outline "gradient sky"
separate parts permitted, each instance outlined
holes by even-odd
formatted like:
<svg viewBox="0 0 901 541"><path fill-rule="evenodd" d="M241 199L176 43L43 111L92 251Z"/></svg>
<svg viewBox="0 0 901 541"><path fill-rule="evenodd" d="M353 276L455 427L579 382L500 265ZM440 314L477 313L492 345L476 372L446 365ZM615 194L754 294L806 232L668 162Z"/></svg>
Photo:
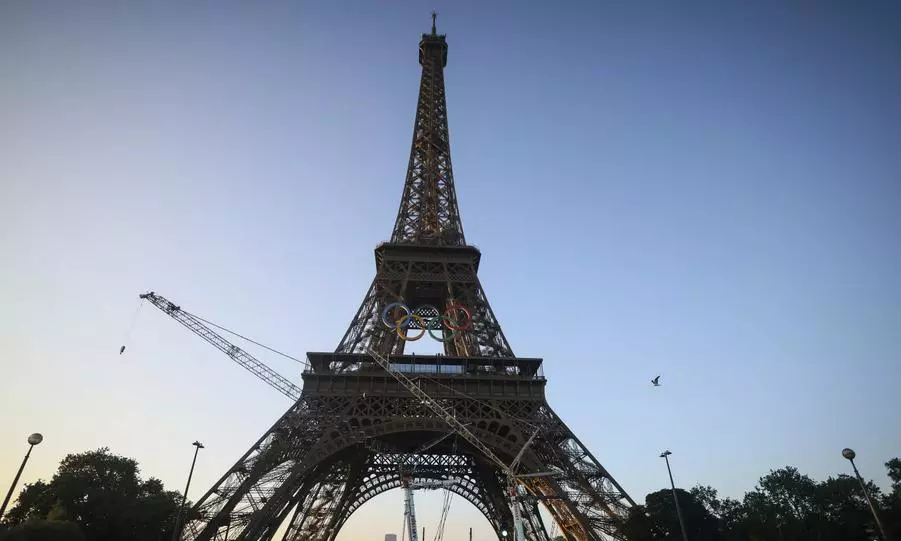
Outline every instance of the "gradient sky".
<svg viewBox="0 0 901 541"><path fill-rule="evenodd" d="M883 461L901 454L898 345L901 328L901 15L897 2L664 2L650 3L376 2L34 2L0 2L0 486L5 492L33 430L45 433L22 479L49 478L64 454L105 446L139 461L144 472L181 491L196 438L204 442L190 496L197 499L288 406L289 401L148 304L128 334L139 294L152 288L191 311L295 355L335 349L374 274L372 248L391 233L407 162L419 75L417 44L434 6L450 46L446 75L454 171L467 240L483 249L482 284L517 355L544 357L549 403L637 501L668 483L659 452L669 447L678 485L710 484L738 498L770 469L791 464L818 479L849 471L840 449L854 446L862 473L884 483ZM351 518L339 540L376 540L402 526L401 493L393 490L374 499ZM489 541L494 536L475 509L457 498L445 537ZM441 494L420 495L420 519L431 539ZM301 366L270 355L259 357L297 381ZM660 373L663 387L651 388L647 381Z"/></svg>

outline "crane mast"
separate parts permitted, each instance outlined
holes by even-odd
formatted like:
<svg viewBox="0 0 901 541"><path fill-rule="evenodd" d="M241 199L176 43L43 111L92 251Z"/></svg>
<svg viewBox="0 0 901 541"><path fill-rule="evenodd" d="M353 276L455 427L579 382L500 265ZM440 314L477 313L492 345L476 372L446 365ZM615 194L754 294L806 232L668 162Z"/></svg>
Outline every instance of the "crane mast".
<svg viewBox="0 0 901 541"><path fill-rule="evenodd" d="M456 479L437 480L414 482L411 477L405 477L402 482L405 494L405 513L409 537L410 541L420 541L418 537L413 490L420 489L430 489L449 488L460 481Z"/></svg>
<svg viewBox="0 0 901 541"><path fill-rule="evenodd" d="M403 482L405 494L404 502L405 506L405 514L408 531L408 536L410 541L419 541L418 537L413 492L409 478L405 478Z"/></svg>

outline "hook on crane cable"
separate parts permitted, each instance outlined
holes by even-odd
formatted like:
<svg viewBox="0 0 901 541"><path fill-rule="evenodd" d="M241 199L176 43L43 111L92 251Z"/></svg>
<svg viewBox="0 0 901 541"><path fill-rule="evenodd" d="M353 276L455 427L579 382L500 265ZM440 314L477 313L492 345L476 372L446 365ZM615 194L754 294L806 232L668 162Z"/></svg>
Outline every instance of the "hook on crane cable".
<svg viewBox="0 0 901 541"><path fill-rule="evenodd" d="M143 300L139 299L130 323L128 327L121 346L119 351L119 355L123 354L129 342L139 315L139 313L143 305Z"/></svg>

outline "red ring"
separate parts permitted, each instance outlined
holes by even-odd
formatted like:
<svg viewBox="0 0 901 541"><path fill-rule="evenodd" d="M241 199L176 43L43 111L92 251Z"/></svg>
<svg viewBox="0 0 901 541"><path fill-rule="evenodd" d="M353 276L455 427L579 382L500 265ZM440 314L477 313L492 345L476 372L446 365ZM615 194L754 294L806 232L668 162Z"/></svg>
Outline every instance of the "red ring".
<svg viewBox="0 0 901 541"><path fill-rule="evenodd" d="M472 325L472 316L468 309L461 304L453 303L449 305L444 313L447 317L446 324L447 328L453 331L463 331L471 329ZM457 310L461 310L466 316L465 323L458 326L453 325L452 322L456 321L454 311Z"/></svg>

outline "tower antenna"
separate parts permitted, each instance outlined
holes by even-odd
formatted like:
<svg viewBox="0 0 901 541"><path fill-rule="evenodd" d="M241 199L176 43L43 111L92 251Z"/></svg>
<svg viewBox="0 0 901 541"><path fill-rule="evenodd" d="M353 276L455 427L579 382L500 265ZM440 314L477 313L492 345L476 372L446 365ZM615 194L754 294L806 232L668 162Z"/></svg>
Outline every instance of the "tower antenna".
<svg viewBox="0 0 901 541"><path fill-rule="evenodd" d="M431 15L432 17L432 35L437 35L436 23L437 13L436 11L432 11Z"/></svg>

